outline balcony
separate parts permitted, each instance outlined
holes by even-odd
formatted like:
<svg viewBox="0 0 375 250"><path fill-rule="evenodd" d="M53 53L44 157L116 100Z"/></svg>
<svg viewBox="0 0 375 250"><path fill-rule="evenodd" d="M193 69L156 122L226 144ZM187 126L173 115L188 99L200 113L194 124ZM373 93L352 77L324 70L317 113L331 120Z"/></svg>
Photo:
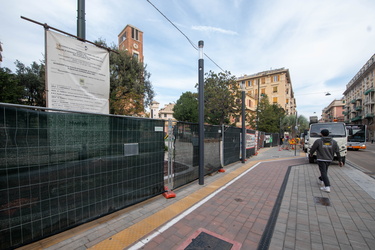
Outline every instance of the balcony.
<svg viewBox="0 0 375 250"><path fill-rule="evenodd" d="M357 111L361 111L362 110L362 106L358 106L354 109Z"/></svg>
<svg viewBox="0 0 375 250"><path fill-rule="evenodd" d="M350 101L350 103L355 104L356 103L356 99L354 99Z"/></svg>
<svg viewBox="0 0 375 250"><path fill-rule="evenodd" d="M343 111L342 114L346 116L347 114L348 116L348 112L347 111Z"/></svg>
<svg viewBox="0 0 375 250"><path fill-rule="evenodd" d="M374 113L367 113L365 117L367 119L374 118Z"/></svg>
<svg viewBox="0 0 375 250"><path fill-rule="evenodd" d="M353 118L350 120L353 122L362 120L362 116L357 116Z"/></svg>
<svg viewBox="0 0 375 250"><path fill-rule="evenodd" d="M364 95L368 95L370 93L375 91L373 87L368 89L364 92Z"/></svg>

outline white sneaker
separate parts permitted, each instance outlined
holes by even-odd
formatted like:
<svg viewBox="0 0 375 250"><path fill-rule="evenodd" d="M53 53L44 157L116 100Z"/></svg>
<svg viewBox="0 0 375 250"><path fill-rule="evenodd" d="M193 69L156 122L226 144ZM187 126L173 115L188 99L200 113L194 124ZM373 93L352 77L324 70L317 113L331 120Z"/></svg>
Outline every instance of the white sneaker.
<svg viewBox="0 0 375 250"><path fill-rule="evenodd" d="M324 182L319 179L318 180L318 185L323 186L324 186Z"/></svg>
<svg viewBox="0 0 375 250"><path fill-rule="evenodd" d="M320 187L320 190L325 192L330 193L330 187L328 186L326 187Z"/></svg>

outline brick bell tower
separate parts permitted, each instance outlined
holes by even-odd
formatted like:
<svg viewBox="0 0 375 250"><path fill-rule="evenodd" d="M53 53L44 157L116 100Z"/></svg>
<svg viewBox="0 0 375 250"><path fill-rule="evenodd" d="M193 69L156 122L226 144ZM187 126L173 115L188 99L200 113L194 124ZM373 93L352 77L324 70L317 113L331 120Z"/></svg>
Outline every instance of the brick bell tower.
<svg viewBox="0 0 375 250"><path fill-rule="evenodd" d="M127 51L135 58L140 62L144 63L143 48L143 32L141 31L137 28L133 26L128 24L120 33L118 36L118 40L119 50L125 50Z"/></svg>

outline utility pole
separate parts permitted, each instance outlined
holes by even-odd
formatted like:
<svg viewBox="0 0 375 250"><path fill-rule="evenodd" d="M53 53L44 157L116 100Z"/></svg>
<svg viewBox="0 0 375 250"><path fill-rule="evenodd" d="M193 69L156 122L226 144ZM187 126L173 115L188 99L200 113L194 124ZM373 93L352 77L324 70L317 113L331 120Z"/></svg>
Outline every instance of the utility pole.
<svg viewBox="0 0 375 250"><path fill-rule="evenodd" d="M77 37L78 37L84 40L86 39L85 22L85 0L76 0L78 1L77 20Z"/></svg>
<svg viewBox="0 0 375 250"><path fill-rule="evenodd" d="M258 83L257 82L258 86L258 90L257 92L258 96L256 112L256 130L258 130L259 116L259 110L260 94L260 79L257 79Z"/></svg>
<svg viewBox="0 0 375 250"><path fill-rule="evenodd" d="M199 70L198 74L199 74L198 78L199 92L199 185L204 185L204 66L203 51L204 43L202 40L198 42L199 52L198 70Z"/></svg>
<svg viewBox="0 0 375 250"><path fill-rule="evenodd" d="M241 159L242 163L245 163L246 157L246 135L245 118L245 82L243 81L241 82L242 98L242 147L241 152L242 150Z"/></svg>

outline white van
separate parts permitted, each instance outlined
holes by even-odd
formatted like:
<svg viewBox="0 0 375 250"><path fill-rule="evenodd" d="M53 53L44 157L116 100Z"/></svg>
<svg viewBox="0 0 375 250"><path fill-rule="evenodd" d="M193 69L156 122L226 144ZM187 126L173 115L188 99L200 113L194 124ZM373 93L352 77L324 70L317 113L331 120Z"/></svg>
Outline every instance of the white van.
<svg viewBox="0 0 375 250"><path fill-rule="evenodd" d="M303 151L306 153L307 153L307 148L309 144L309 131L307 131L307 133L304 137Z"/></svg>
<svg viewBox="0 0 375 250"><path fill-rule="evenodd" d="M326 129L330 132L329 137L332 137L338 144L340 150L341 160L344 164L346 159L347 151L347 138L348 140L347 131L344 123L340 122L330 122L326 123L314 123L310 125L309 135L309 139L307 145L307 152L309 160L310 163L314 163L314 162L316 158L316 151L312 157L310 157L310 150L314 142L321 137L321 130ZM334 160L337 160L336 155L335 156Z"/></svg>

